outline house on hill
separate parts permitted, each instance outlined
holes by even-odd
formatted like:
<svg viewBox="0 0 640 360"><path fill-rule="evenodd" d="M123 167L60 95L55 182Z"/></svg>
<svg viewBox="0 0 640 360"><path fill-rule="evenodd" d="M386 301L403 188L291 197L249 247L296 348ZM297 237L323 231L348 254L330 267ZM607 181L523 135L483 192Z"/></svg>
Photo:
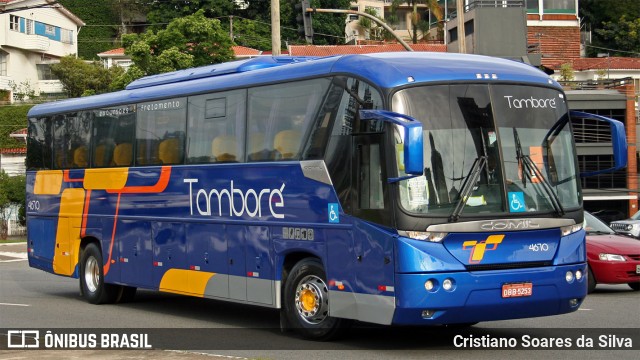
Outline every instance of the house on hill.
<svg viewBox="0 0 640 360"><path fill-rule="evenodd" d="M77 54L77 36L80 28L86 24L75 15L57 2L52 0L0 0L0 68L0 84L1 96L0 101L12 102L32 92L36 95L63 93L63 88L61 82L53 77L49 65L59 62L59 58L72 54Z"/></svg>

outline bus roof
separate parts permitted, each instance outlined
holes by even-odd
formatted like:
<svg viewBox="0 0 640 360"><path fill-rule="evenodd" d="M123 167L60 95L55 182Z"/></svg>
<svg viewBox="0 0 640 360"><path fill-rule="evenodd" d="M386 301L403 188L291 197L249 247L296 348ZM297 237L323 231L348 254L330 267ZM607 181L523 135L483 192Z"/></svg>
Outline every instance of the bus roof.
<svg viewBox="0 0 640 360"><path fill-rule="evenodd" d="M562 88L541 71L528 65L510 60L476 55L445 53L411 52L401 53L395 52L358 55L347 55L327 57L262 57L207 66L145 77L131 83L126 89L121 91L36 105L29 111L28 116L33 117L97 108L103 108L155 100L257 85L291 81L299 79L340 74L349 74L366 79L377 86L386 89L417 83L464 81L478 81L491 82L500 81L529 83Z"/></svg>

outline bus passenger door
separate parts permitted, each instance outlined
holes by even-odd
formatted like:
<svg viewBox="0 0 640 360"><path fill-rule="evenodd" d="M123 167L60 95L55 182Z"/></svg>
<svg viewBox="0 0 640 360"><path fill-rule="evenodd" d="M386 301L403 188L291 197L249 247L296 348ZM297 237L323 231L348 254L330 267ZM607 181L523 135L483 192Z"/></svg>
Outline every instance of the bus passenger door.
<svg viewBox="0 0 640 360"><path fill-rule="evenodd" d="M356 283L361 287L355 291L373 296L361 296L357 298L358 313L366 317L369 321L380 323L390 323L394 305L394 293L393 236L382 227L392 225L390 209L385 161L384 138L383 134L378 133L354 136L353 181L354 197L353 210L354 216L360 220L354 221L354 240L356 260Z"/></svg>

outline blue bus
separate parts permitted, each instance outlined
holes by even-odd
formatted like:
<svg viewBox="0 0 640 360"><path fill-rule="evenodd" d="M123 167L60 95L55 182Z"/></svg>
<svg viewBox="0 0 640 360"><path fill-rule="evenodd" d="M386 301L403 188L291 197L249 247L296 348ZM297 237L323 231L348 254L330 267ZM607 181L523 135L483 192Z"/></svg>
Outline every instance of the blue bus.
<svg viewBox="0 0 640 360"><path fill-rule="evenodd" d="M354 320L382 324L439 325L553 315L576 311L588 292L581 189L570 117L586 117L610 127L616 169L626 165L626 141L622 123L588 114L570 114L562 88L537 68L511 61L472 55L416 53L384 53L327 57L263 57L144 77L118 92L37 105L28 114L27 228L30 266L59 275L78 278L83 296L94 305L131 300L140 288L280 309L282 326L311 339L329 339L341 333Z"/></svg>

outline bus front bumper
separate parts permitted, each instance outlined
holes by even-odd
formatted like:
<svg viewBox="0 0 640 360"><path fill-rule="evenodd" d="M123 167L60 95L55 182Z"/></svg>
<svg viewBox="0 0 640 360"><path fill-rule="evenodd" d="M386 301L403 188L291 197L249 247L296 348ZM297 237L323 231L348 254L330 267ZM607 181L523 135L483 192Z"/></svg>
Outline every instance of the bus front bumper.
<svg viewBox="0 0 640 360"><path fill-rule="evenodd" d="M567 313L577 310L587 293L586 263L539 268L462 272L419 274L396 274L396 307L393 318L392 324L419 325L469 323L497 320L545 316ZM448 278L452 286L446 291L444 284ZM503 297L503 292L507 293L510 297ZM581 276L575 276L578 271ZM432 290L426 290L432 285Z"/></svg>

